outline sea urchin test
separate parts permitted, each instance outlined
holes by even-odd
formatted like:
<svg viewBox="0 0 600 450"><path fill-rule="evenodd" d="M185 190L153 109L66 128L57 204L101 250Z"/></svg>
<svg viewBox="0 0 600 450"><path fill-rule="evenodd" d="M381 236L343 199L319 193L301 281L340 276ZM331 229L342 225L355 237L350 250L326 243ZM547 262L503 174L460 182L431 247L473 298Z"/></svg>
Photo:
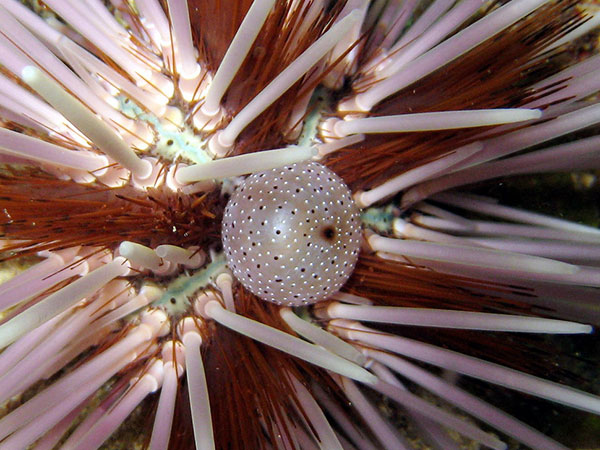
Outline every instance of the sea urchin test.
<svg viewBox="0 0 600 450"><path fill-rule="evenodd" d="M322 300L337 292L350 276L357 260L361 241L359 212L351 197L349 189L337 175L323 165L313 162L303 162L254 174L245 179L230 198L225 210L222 232L223 244L228 263L234 274L243 286L262 299L280 304L295 306L312 303Z"/></svg>

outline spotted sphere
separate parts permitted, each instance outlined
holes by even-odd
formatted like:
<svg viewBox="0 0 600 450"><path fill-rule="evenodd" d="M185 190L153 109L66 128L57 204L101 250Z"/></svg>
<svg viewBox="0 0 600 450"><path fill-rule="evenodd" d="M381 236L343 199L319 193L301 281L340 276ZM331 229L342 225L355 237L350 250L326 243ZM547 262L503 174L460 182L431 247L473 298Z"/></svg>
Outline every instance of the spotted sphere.
<svg viewBox="0 0 600 450"><path fill-rule="evenodd" d="M357 260L361 241L359 211L351 197L349 189L337 175L321 164L314 162L303 162L251 175L238 187L229 200L225 210L222 228L222 241L228 264L237 279L250 291L262 299L279 304L294 306L313 303L325 299L338 291L350 276Z"/></svg>

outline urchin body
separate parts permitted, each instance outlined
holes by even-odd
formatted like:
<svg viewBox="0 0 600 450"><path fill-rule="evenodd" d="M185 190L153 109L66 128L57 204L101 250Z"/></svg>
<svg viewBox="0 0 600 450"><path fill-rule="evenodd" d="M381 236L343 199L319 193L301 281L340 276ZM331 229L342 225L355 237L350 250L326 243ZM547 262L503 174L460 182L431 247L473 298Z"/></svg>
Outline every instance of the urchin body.
<svg viewBox="0 0 600 450"><path fill-rule="evenodd" d="M296 164L251 175L242 182L230 199L225 209L222 232L224 250L230 267L239 281L248 289L263 300L293 306L312 303L325 299L337 291L351 275L358 256L361 240L361 229L359 213L347 187L337 175L322 165L314 162Z"/></svg>

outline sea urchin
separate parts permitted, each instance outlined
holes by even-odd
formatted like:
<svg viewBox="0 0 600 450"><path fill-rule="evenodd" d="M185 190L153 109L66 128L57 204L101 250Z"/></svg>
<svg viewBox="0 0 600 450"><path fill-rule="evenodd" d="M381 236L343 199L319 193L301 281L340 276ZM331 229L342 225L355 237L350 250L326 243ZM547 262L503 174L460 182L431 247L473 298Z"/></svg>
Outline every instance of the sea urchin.
<svg viewBox="0 0 600 450"><path fill-rule="evenodd" d="M146 446L152 448L403 449L426 443L436 448L458 448L457 438L502 450L507 444L558 450L565 446L495 406L498 391L489 387L480 398L478 380L525 394L529 406L536 397L599 415L600 397L572 387L587 377L558 366L559 358L541 334L590 334L599 321L597 291L600 286L600 231L593 227L507 205L481 195L484 181L510 175L568 172L598 169L600 64L593 40L600 17L592 2L572 0L199 0L0 0L0 250L6 268L24 267L0 286L0 401L5 407L0 423L0 449L83 449ZM129 434L122 425L134 410L148 418L148 432ZM402 418L379 407L389 400L407 409Z"/></svg>

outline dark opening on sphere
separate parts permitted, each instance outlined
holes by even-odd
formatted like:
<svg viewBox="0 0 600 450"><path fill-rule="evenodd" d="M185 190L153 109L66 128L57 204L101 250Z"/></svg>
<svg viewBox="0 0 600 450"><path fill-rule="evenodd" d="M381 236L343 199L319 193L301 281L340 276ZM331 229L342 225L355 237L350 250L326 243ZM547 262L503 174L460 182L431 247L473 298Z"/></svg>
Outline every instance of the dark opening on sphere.
<svg viewBox="0 0 600 450"><path fill-rule="evenodd" d="M351 197L349 189L337 175L321 164L314 162L305 162L250 175L236 190L227 204L223 220L222 235L223 245L228 264L237 279L250 291L262 299L276 303L297 306L317 302L326 298L337 292L350 276L357 260L361 241L361 228L359 211Z"/></svg>

